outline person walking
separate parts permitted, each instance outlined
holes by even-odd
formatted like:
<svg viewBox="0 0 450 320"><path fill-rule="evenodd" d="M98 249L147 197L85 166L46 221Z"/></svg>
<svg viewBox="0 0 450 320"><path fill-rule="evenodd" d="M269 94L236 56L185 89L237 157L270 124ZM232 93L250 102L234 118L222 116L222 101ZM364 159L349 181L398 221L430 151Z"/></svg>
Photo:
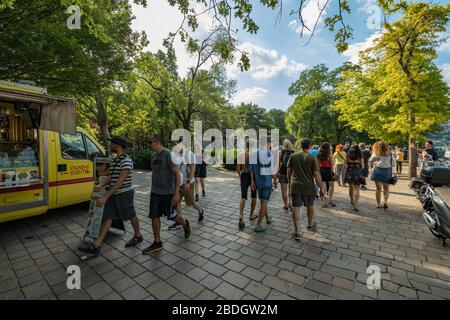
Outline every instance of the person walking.
<svg viewBox="0 0 450 320"><path fill-rule="evenodd" d="M368 163L374 167L374 169L371 178L376 184L376 194L377 208L383 208L386 210L390 207L388 206L389 192L389 184L392 178L392 169L396 166L396 162L395 158L391 152L389 145L383 141L379 141L372 146L373 153ZM381 194L382 190L384 195L384 202L381 206Z"/></svg>
<svg viewBox="0 0 450 320"><path fill-rule="evenodd" d="M181 176L176 157L172 152L164 147L162 138L158 135L154 135L149 141L150 147L154 153L151 158L152 180L149 211L149 217L152 221L152 228L154 235L154 242L147 248L143 250L143 254L148 254L158 252L163 250L163 244L160 237L161 227L161 223L160 218L164 215L169 217L172 206L177 206L180 198L179 191L181 183ZM177 215L175 222L184 226L185 239L189 237L191 232L189 221L185 219L181 216Z"/></svg>
<svg viewBox="0 0 450 320"><path fill-rule="evenodd" d="M299 230L300 226L300 207L306 207L308 224L307 229L308 231L317 232L317 224L314 220L314 203L316 195L316 182L319 186L319 194L323 196L323 192L320 186L322 186L322 182L318 160L309 153L311 146L311 140L307 139L302 139L300 144L301 146L301 151L294 154L290 157L288 164L288 182L290 185L293 209L292 211L292 215L294 227L294 232L293 236L295 240L300 241L301 237Z"/></svg>
<svg viewBox="0 0 450 320"><path fill-rule="evenodd" d="M397 174L402 174L402 166L404 159L404 157L405 155L400 146L398 146L396 150L396 170Z"/></svg>
<svg viewBox="0 0 450 320"><path fill-rule="evenodd" d="M195 186L195 171L196 167L195 162L195 155L190 150L186 148L181 139L175 142L175 145L173 150L176 157L178 166L182 176L181 186L179 191L180 195L178 202L176 206L177 217L181 217L177 223L177 220L173 225L169 226L169 230L177 229L180 225L179 221L185 221L182 217L182 201L184 197L186 205L187 205L197 210L198 214L198 222L203 222L205 210L194 200ZM184 236L188 238L189 234Z"/></svg>
<svg viewBox="0 0 450 320"><path fill-rule="evenodd" d="M283 146L282 150L280 154L279 161L278 180L281 185L282 198L284 205L283 210L292 210L292 206L287 175L287 164L291 155L294 153L294 149L290 140L286 139L283 142Z"/></svg>
<svg viewBox="0 0 450 320"><path fill-rule="evenodd" d="M197 143L194 145L195 163L195 167L196 165L195 172L195 201L198 202L199 200L199 188L201 187L203 197L206 197L205 186L205 181L207 174L207 166L204 160L202 155L203 151L201 145Z"/></svg>
<svg viewBox="0 0 450 320"><path fill-rule="evenodd" d="M256 150L256 152L250 156L251 161L250 163L251 187L252 191L257 189L258 196L260 200L260 209L255 232L260 233L266 231L267 227L262 225L263 219L265 218L268 225L272 223L272 219L269 215L268 210L268 204L270 200L272 192L272 181L276 177L273 157L270 151L260 143L260 148ZM260 141L267 141L267 137L261 136ZM251 162L255 161L255 163Z"/></svg>
<svg viewBox="0 0 450 320"><path fill-rule="evenodd" d="M339 186L343 186L344 184L345 170L345 161L346 155L347 155L345 151L343 151L344 145L340 144L336 146L336 151L333 156L333 160L335 164L336 169L335 167L336 178Z"/></svg>
<svg viewBox="0 0 450 320"><path fill-rule="evenodd" d="M364 166L364 160L362 152L358 145L352 145L350 148L345 161L345 168L346 172L344 181L349 185L349 194L352 206L355 212L359 211L358 204L359 206L360 192L360 187L364 182L363 172Z"/></svg>
<svg viewBox="0 0 450 320"><path fill-rule="evenodd" d="M80 247L79 250L86 254L99 254L101 249L102 244L112 224L112 220L121 220L123 221L130 220L133 228L134 234L133 238L126 243L124 247L132 247L142 242L143 238L140 231L139 221L136 215L134 204L134 190L132 185L133 163L132 159L124 152L129 143L122 136L116 136L110 139L111 143L110 149L115 155L111 162L109 170L110 175L108 184L106 188L107 192L101 197L97 199L96 205L100 207L104 205L104 209L103 220L98 237L93 244L86 247Z"/></svg>
<svg viewBox="0 0 450 320"><path fill-rule="evenodd" d="M323 191L322 201L323 203L322 207L333 207L337 206L333 203L334 185L334 177L333 168L334 166L331 145L327 142L326 142L321 145L319 149L317 158L319 162L320 171L322 182L321 188Z"/></svg>
<svg viewBox="0 0 450 320"><path fill-rule="evenodd" d="M245 206L248 196L248 189L251 189L251 201L250 216L250 221L254 221L257 217L254 213L256 208L257 194L257 190L250 188L252 181L250 171L251 171L250 164L250 157L249 142L247 142L245 151L239 155L237 163L237 173L239 177L241 190L240 210L239 229L242 230L245 228L244 216L244 212Z"/></svg>
<svg viewBox="0 0 450 320"><path fill-rule="evenodd" d="M364 166L362 170L362 172L364 180L362 184L361 185L361 190L367 190L367 181L369 174L369 160L371 156L370 147L365 145L365 143L360 143L359 147L362 152L364 162Z"/></svg>

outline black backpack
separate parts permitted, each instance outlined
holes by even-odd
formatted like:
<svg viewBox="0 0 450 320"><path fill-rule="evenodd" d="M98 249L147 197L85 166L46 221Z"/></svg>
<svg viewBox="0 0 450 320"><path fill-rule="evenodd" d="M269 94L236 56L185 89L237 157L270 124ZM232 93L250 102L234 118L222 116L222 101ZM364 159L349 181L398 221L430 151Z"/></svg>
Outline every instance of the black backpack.
<svg viewBox="0 0 450 320"><path fill-rule="evenodd" d="M291 150L283 150L282 152L282 156L280 170L280 174L285 175L287 174L287 165L291 155L295 152Z"/></svg>

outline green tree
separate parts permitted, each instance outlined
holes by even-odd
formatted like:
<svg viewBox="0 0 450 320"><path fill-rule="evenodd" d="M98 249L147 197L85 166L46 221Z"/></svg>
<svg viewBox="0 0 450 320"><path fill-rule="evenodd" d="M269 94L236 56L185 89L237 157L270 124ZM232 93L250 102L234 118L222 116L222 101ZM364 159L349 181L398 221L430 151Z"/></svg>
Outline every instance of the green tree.
<svg viewBox="0 0 450 320"><path fill-rule="evenodd" d="M316 143L327 141L334 143L342 143L342 140L348 138L351 134L347 125L338 119L338 114L331 108L338 96L337 90L337 84L341 81L342 73L345 71L357 69L357 67L348 62L339 68L332 70L322 64L317 65L311 69L303 71L300 75L298 80L292 84L288 91L290 95L297 96L292 106L288 109L286 119L286 126L290 133L298 137L309 137Z"/></svg>
<svg viewBox="0 0 450 320"><path fill-rule="evenodd" d="M384 1L389 13L401 13L401 17L392 23L385 22L385 32L376 41L373 47L367 50L361 57L362 70L345 73L344 80L340 86L341 99L336 103L335 108L340 114L340 118L357 131L367 131L371 137L383 139L393 142L407 138L413 143L450 118L449 86L444 82L440 71L433 62L437 55L436 48L441 42L440 34L445 32L450 13L450 5L436 5L428 3L411 3L404 1L397 5L390 1ZM410 177L416 176L416 157L410 157Z"/></svg>

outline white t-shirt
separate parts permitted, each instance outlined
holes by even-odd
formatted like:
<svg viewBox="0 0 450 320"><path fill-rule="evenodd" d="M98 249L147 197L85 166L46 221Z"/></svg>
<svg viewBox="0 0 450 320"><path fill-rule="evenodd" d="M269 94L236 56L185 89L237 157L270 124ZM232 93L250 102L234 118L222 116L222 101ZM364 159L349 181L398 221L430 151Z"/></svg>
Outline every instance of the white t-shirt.
<svg viewBox="0 0 450 320"><path fill-rule="evenodd" d="M187 181L188 178L190 173L190 164L194 164L195 166L195 157L194 153L189 150L184 150L183 155L177 154L176 162L180 169L181 177L182 175L181 185L183 185L187 183L191 183L195 181L195 177L194 174L190 180L191 181Z"/></svg>

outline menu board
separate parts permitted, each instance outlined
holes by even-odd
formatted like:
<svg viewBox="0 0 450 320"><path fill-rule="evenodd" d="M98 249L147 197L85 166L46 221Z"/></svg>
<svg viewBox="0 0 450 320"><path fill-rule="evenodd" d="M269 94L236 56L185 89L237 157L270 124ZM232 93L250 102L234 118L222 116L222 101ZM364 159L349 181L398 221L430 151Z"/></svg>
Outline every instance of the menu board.
<svg viewBox="0 0 450 320"><path fill-rule="evenodd" d="M40 182L40 178L39 171L38 167L31 167L27 168L12 168L0 169L0 187L8 187L12 186L28 184L38 182Z"/></svg>

